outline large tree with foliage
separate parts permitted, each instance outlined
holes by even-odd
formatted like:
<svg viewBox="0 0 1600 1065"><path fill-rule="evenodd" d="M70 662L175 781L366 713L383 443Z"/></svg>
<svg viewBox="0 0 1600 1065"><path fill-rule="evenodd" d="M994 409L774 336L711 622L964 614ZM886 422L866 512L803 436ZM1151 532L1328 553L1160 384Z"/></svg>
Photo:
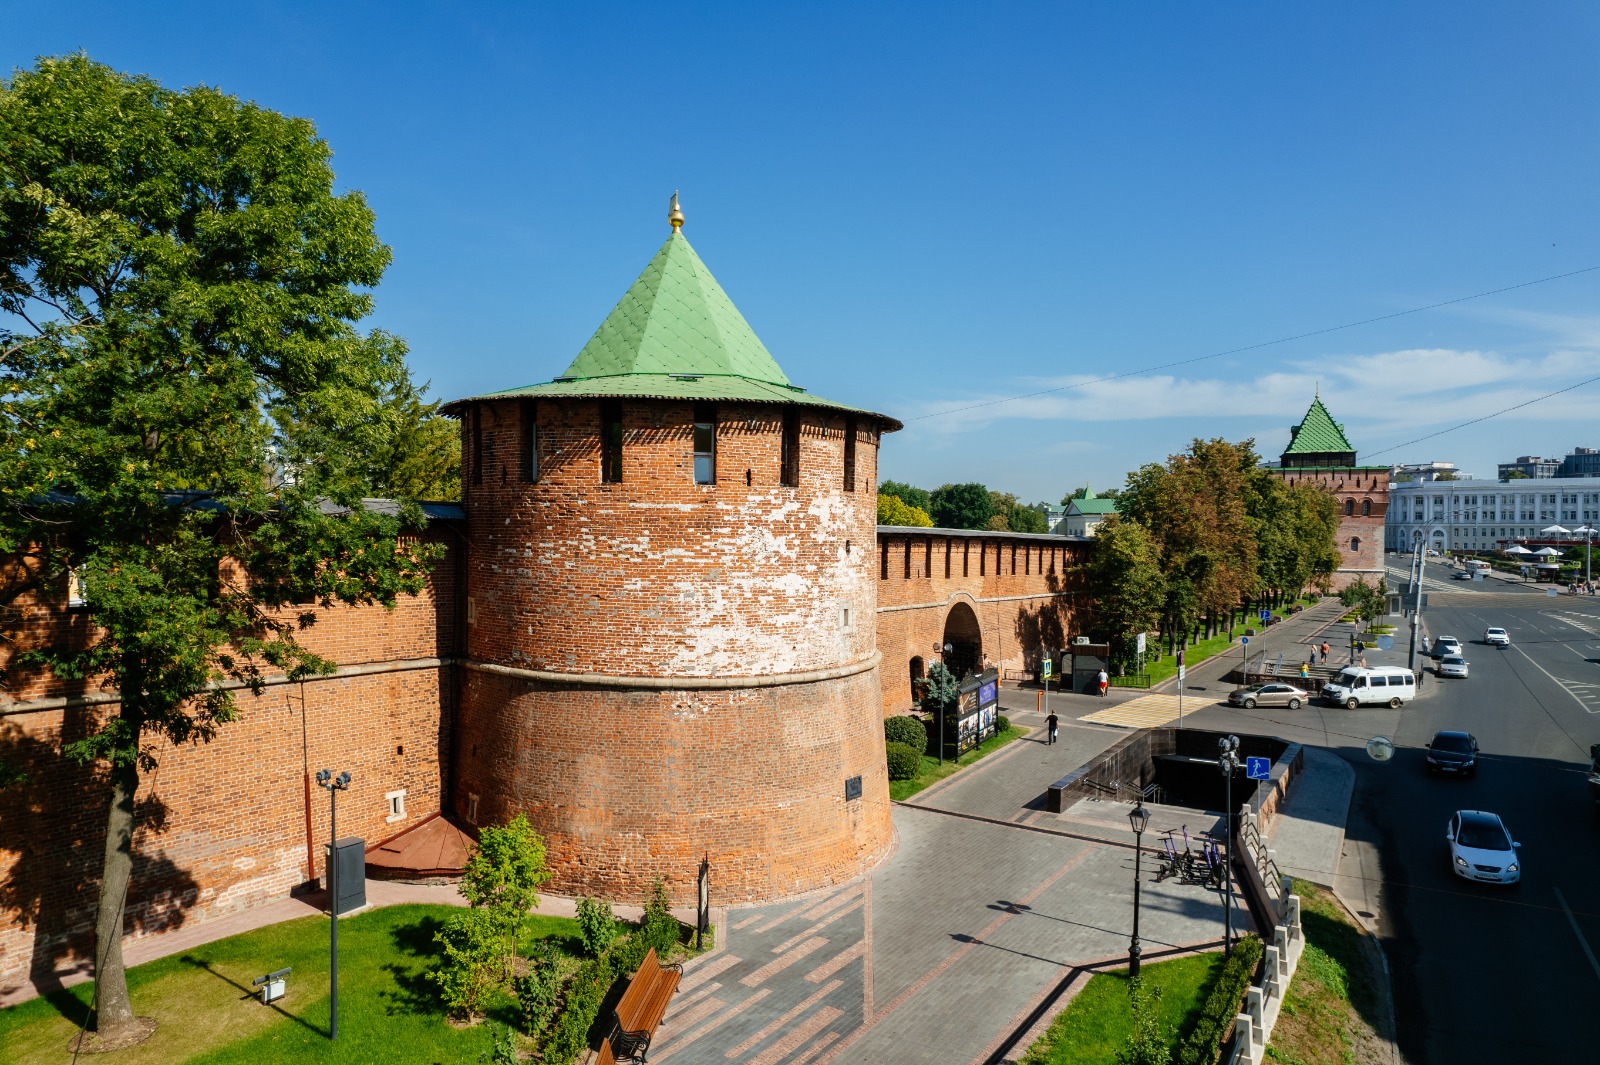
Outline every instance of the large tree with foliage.
<svg viewBox="0 0 1600 1065"><path fill-rule="evenodd" d="M884 526L917 527L933 527L933 520L924 510L908 504L896 496L879 494L877 501L877 524Z"/></svg>
<svg viewBox="0 0 1600 1065"><path fill-rule="evenodd" d="M907 483L891 481L885 481L880 484L878 489L880 496L885 495L895 496L910 506L930 513L930 493L926 490L915 487Z"/></svg>
<svg viewBox="0 0 1600 1065"><path fill-rule="evenodd" d="M1031 533L1043 533L1048 531L1046 517L1043 509L1020 502L1014 494L991 491L989 493L993 514L988 527L1003 531Z"/></svg>
<svg viewBox="0 0 1600 1065"><path fill-rule="evenodd" d="M284 609L295 603L385 603L421 590L432 552L400 535L414 508L393 516L365 510L375 442L384 438L393 400L408 393L402 345L393 337L358 330L390 255L374 234L374 216L359 193L335 194L328 147L310 125L204 87L174 92L145 77L123 75L81 56L45 60L0 85L0 481L0 551L20 558L25 577L0 591L8 601L31 591L57 595L75 571L99 637L90 647L47 648L32 658L62 678L82 678L119 694L118 708L64 748L68 757L101 767L109 786L103 872L96 927L97 1028L113 1042L136 1027L120 954L124 905L132 870L135 794L165 744L202 743L239 714L234 691L259 687L269 671L300 677L332 669L296 639L313 616Z"/></svg>
<svg viewBox="0 0 1600 1065"><path fill-rule="evenodd" d="M1167 589L1159 551L1150 533L1139 523L1111 515L1097 527L1093 548L1083 569L1096 628L1110 645L1112 658L1120 664L1128 662L1135 653L1137 634L1156 630L1167 602Z"/></svg>
<svg viewBox="0 0 1600 1065"><path fill-rule="evenodd" d="M936 526L943 528L970 529L986 529L995 513L993 503L986 487L976 483L946 484L931 492L929 512Z"/></svg>

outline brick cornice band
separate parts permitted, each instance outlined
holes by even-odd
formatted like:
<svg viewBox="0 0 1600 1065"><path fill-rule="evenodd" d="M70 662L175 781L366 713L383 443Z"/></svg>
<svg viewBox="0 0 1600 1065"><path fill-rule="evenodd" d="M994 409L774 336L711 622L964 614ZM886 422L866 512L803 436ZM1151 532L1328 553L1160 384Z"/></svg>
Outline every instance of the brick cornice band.
<svg viewBox="0 0 1600 1065"><path fill-rule="evenodd" d="M306 683L436 668L451 664L452 658L426 658L355 664L337 667L333 673L313 675L296 681L282 674L267 675L260 682L265 688L290 683ZM112 690L79 695L46 697L0 703L0 717L60 709L112 704L120 701L120 692ZM249 685L235 679L211 684L210 689L241 690Z"/></svg>
<svg viewBox="0 0 1600 1065"><path fill-rule="evenodd" d="M645 689L654 690L725 690L772 687L807 684L853 676L875 669L881 663L881 654L876 653L858 662L828 669L768 675L712 677L680 676L627 676L592 673L577 673L535 670L465 659L460 661L469 670L533 681L585 687Z"/></svg>

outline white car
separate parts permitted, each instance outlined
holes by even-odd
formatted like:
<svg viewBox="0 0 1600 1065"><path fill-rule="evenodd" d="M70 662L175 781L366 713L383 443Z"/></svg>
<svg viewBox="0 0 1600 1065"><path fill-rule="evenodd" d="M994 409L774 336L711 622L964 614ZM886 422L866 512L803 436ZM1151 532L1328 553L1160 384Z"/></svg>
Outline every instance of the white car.
<svg viewBox="0 0 1600 1065"><path fill-rule="evenodd" d="M1448 677L1467 678L1469 663L1459 655L1446 655L1439 660L1438 675L1442 677Z"/></svg>
<svg viewBox="0 0 1600 1065"><path fill-rule="evenodd" d="M1520 881L1519 843L1512 840L1506 827L1497 814L1481 811L1457 811L1448 822L1446 838L1450 851L1452 869L1459 877L1480 882L1513 884Z"/></svg>
<svg viewBox="0 0 1600 1065"><path fill-rule="evenodd" d="M1459 656L1462 652L1461 642L1453 636L1444 635L1436 638L1433 644L1432 653L1439 658L1448 655Z"/></svg>
<svg viewBox="0 0 1600 1065"><path fill-rule="evenodd" d="M1488 627L1485 632L1484 641L1487 645L1498 646L1510 646L1509 635L1505 629L1498 627Z"/></svg>

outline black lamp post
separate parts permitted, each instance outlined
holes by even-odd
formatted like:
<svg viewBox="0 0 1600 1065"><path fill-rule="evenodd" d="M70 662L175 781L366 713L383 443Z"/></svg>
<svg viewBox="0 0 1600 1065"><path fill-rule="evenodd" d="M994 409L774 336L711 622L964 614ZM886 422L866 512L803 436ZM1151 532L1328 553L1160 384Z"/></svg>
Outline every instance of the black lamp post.
<svg viewBox="0 0 1600 1065"><path fill-rule="evenodd" d="M945 728L945 700L941 698L939 702L938 722L939 734L939 765L943 766L946 737ZM941 656L941 662L948 675L948 656L953 650L953 645L947 642L942 645Z"/></svg>
<svg viewBox="0 0 1600 1065"><path fill-rule="evenodd" d="M331 923L330 932L330 1040L337 1040L337 969L338 955L337 934L339 906L336 816L336 799L339 791L348 790L351 779L349 772L341 772L335 778L330 770L321 769L316 776L318 784L328 790L330 797L330 844L327 864Z"/></svg>
<svg viewBox="0 0 1600 1065"><path fill-rule="evenodd" d="M1135 864L1135 884L1133 929L1130 947L1130 964L1129 971L1130 979L1139 976L1141 948L1139 935L1141 877L1142 835L1148 823L1149 815L1143 806L1141 794L1129 816L1130 823L1136 839Z"/></svg>
<svg viewBox="0 0 1600 1065"><path fill-rule="evenodd" d="M1231 800L1231 783L1239 762L1237 753L1240 741L1236 735L1230 735L1218 740L1219 750L1218 766L1225 778L1225 836L1223 905L1224 911L1224 953L1230 955L1233 941L1231 920L1232 902L1231 873L1231 858L1234 836L1234 811Z"/></svg>

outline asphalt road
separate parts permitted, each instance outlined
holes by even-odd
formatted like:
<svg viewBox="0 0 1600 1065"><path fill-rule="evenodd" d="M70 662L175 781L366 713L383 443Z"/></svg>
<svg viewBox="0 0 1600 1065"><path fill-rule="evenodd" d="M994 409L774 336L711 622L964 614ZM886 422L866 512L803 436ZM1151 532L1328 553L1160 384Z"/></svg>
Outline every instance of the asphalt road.
<svg viewBox="0 0 1600 1065"><path fill-rule="evenodd" d="M1464 680L1428 678L1418 699L1399 711L1314 708L1247 712L1216 706L1196 715L1195 724L1271 733L1333 749L1353 765L1357 775L1341 878L1360 877L1354 892L1370 906L1393 973L1401 1053L1414 1065L1529 1060L1600 1061L1600 819L1586 791L1588 745L1600 741L1600 599L1563 596L1551 599L1498 582L1439 581L1449 571L1430 565L1428 631L1461 638L1472 676ZM1498 812L1522 846L1523 882L1511 887L1470 883L1451 873L1444 833L1449 815L1462 808ZM1439 729L1464 729L1477 735L1482 751L1477 779L1429 778L1422 748ZM1365 757L1365 738L1384 734L1396 741L1396 758L1382 765ZM1509 629L1513 646L1502 650L1482 643L1483 630L1492 624Z"/></svg>

